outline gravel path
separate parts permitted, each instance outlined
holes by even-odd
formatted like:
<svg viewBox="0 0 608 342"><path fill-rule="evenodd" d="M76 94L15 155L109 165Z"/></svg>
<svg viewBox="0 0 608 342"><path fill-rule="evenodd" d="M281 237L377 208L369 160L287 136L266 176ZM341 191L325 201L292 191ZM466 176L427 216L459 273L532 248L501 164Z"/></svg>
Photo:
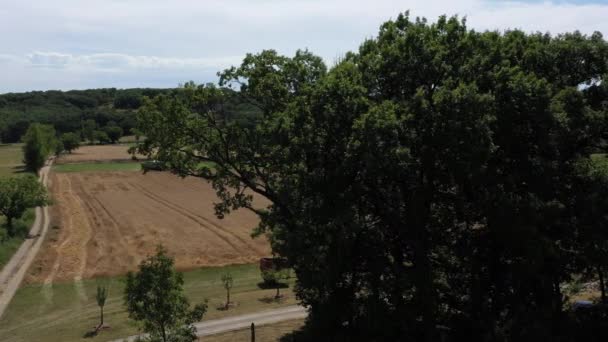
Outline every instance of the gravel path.
<svg viewBox="0 0 608 342"><path fill-rule="evenodd" d="M272 310L268 310L249 314L241 315L220 319L204 321L195 324L197 331L197 336L201 337L247 328L251 326L251 323L255 323L255 327L289 320L300 319L307 317L307 311L303 306L296 305L286 307ZM116 340L112 342L126 341L131 342L136 341L137 338L144 335L137 335L122 339Z"/></svg>

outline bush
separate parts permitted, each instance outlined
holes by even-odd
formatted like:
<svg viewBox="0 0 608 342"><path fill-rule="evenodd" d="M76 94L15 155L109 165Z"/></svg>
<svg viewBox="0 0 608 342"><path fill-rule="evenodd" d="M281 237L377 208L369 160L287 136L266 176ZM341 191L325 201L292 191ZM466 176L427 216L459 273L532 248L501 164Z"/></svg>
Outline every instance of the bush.
<svg viewBox="0 0 608 342"><path fill-rule="evenodd" d="M98 141L100 145L101 144L106 144L110 142L110 139L106 132L102 131L94 131L93 134L93 141Z"/></svg>

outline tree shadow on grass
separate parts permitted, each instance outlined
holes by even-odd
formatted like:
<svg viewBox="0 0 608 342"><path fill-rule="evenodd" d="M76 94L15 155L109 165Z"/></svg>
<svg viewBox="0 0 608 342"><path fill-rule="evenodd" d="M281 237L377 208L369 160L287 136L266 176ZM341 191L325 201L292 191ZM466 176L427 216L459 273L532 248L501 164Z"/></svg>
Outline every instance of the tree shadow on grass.
<svg viewBox="0 0 608 342"><path fill-rule="evenodd" d="M261 282L256 285L261 289L265 289L263 290L270 289L275 289L277 288L277 284L275 283L263 282ZM289 288L289 284L285 283L278 283L278 286L281 289Z"/></svg>
<svg viewBox="0 0 608 342"><path fill-rule="evenodd" d="M98 335L98 332L95 328L94 330L88 331L83 335L83 338L92 338Z"/></svg>
<svg viewBox="0 0 608 342"><path fill-rule="evenodd" d="M314 340L313 336L306 330L306 325L299 329L295 330L284 335L280 337L278 341L281 342L290 342L307 341Z"/></svg>
<svg viewBox="0 0 608 342"><path fill-rule="evenodd" d="M289 284L283 283L261 282L256 285L261 289L266 290L275 290L275 292L277 288L282 289L289 288ZM285 299L284 295L280 294L278 298L276 295L269 296L265 296L257 300L263 303L269 304L274 303L282 303Z"/></svg>

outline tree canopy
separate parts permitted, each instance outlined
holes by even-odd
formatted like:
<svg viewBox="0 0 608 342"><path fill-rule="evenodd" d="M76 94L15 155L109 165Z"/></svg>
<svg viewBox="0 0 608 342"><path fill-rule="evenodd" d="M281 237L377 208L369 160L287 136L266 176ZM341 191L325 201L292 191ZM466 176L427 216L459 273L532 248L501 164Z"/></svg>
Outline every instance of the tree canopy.
<svg viewBox="0 0 608 342"><path fill-rule="evenodd" d="M60 141L63 145L64 150L69 153L76 149L80 146L80 140L81 142L79 135L73 132L67 132L69 133L65 133L60 136Z"/></svg>
<svg viewBox="0 0 608 342"><path fill-rule="evenodd" d="M260 110L245 124L233 119L221 109L226 94L216 87L188 84L183 88L144 101L138 113L139 126L146 138L139 148L181 175L209 179L220 199L215 208L220 217L238 208L248 208L260 216L257 234L268 234L274 252L287 259L297 275L296 295L310 310L307 331L329 340L438 340L440 334L478 341L521 341L553 337L560 340L577 340L582 332L572 326L562 288L573 276L593 267L601 247L593 243L604 226L596 221L586 220L576 208L591 200L596 214L606 212L608 203L580 193L580 183L592 188L603 184L584 170L594 153L605 152L608 133L608 45L600 33L528 34L518 30L502 32L475 32L457 17L440 17L434 24L419 18L412 20L407 13L383 24L377 37L365 41L356 52L348 53L329 70L320 58L305 50L290 58L271 50L246 55L241 65L220 73L220 86L238 89L237 95ZM253 200L252 192L269 199L268 207L259 207Z"/></svg>
<svg viewBox="0 0 608 342"><path fill-rule="evenodd" d="M127 276L124 298L129 317L141 323L144 331L149 335L146 340L167 342L172 341L196 341L195 329L192 323L200 321L207 308L206 303L197 305L191 309L188 301L183 292L183 275L175 271L173 259L167 255L166 250L159 246L156 254L146 259L140 264L138 273L129 272Z"/></svg>
<svg viewBox="0 0 608 342"><path fill-rule="evenodd" d="M49 157L57 151L58 143L54 127L37 123L32 123L22 138L24 144L23 149L24 155L24 159L23 161L27 170L37 173L42 168Z"/></svg>
<svg viewBox="0 0 608 342"><path fill-rule="evenodd" d="M49 202L48 194L45 187L39 182L37 178L32 175L25 175L6 178L0 178L0 213L6 217L6 224L8 232L8 236L11 237L15 235L13 224L13 220L21 217L28 208L47 205Z"/></svg>
<svg viewBox="0 0 608 342"><path fill-rule="evenodd" d="M136 127L135 112L140 106L144 97L152 97L173 91L173 89L159 89L143 88L121 89L104 89L75 90L66 92L60 91L36 91L24 93L18 93L0 94L0 142L9 143L17 143L25 133L31 123L40 123L54 126L58 133L79 132L82 140L94 141L93 132L106 126L116 126L121 128L125 133ZM230 94L226 94L228 99L225 104L225 110L230 116L246 118L255 109L241 99ZM108 125L111 121L115 124Z"/></svg>

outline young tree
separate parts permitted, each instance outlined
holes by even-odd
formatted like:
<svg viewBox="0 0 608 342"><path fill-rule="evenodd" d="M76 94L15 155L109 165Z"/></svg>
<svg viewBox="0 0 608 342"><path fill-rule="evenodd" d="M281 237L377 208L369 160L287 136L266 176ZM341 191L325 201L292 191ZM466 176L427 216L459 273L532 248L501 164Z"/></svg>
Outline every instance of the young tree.
<svg viewBox="0 0 608 342"><path fill-rule="evenodd" d="M183 292L183 275L175 271L173 259L168 256L165 249L159 246L155 255L148 258L139 265L139 271L135 273L131 272L127 274L124 302L130 317L143 325L143 330L149 334L149 340L166 342L171 341L195 341L196 337L193 323L201 320L207 308L207 303L197 305L191 310L187 299Z"/></svg>
<svg viewBox="0 0 608 342"><path fill-rule="evenodd" d="M64 150L68 153L72 153L72 151L78 148L80 144L80 139L79 137L76 133L70 132L61 135L60 140L63 144Z"/></svg>
<svg viewBox="0 0 608 342"><path fill-rule="evenodd" d="M276 290L275 299L281 298L280 289L281 287L285 286L284 282L288 280L291 274L289 268L271 268L263 271L263 277L264 281L270 285L274 286Z"/></svg>
<svg viewBox="0 0 608 342"><path fill-rule="evenodd" d="M221 280L224 288L225 288L227 295L226 299L225 308L228 309L230 304L230 293L231 289L233 286L233 278L231 274L229 273L225 273L227 274L222 275Z"/></svg>
<svg viewBox="0 0 608 342"><path fill-rule="evenodd" d="M96 330L98 330L102 328L104 323L104 308L106 301L108 293L108 291L107 286L102 285L98 285L97 288L96 299L97 303L100 308L100 323Z"/></svg>
<svg viewBox="0 0 608 342"><path fill-rule="evenodd" d="M14 231L13 220L20 218L27 209L49 204L48 194L46 188L32 175L5 178L0 178L0 213L6 217L6 223L8 236L13 237L16 232Z"/></svg>
<svg viewBox="0 0 608 342"><path fill-rule="evenodd" d="M115 125L113 126L108 126L104 128L104 130L112 143L116 143L123 135L123 129L120 127Z"/></svg>

